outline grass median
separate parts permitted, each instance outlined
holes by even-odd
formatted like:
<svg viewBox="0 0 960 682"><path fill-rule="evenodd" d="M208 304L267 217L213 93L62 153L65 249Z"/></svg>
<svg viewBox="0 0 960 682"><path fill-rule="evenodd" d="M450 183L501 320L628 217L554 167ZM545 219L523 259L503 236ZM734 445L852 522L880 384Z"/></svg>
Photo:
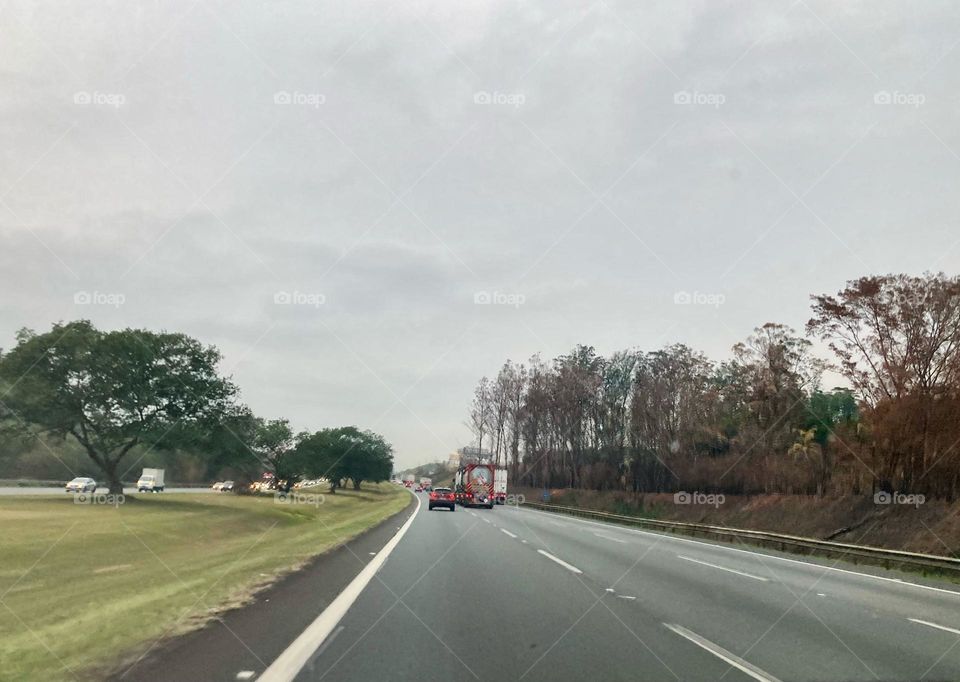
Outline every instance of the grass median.
<svg viewBox="0 0 960 682"><path fill-rule="evenodd" d="M242 604L257 590L316 555L356 535L402 509L410 502L408 492L390 484L364 485L362 491L342 490L331 496L310 490L285 501L266 496L199 493L128 496L122 505L75 504L73 497L30 496L0 497L0 668L4 679L48 681L92 677L126 659L134 660L155 640L197 627L218 611Z"/></svg>

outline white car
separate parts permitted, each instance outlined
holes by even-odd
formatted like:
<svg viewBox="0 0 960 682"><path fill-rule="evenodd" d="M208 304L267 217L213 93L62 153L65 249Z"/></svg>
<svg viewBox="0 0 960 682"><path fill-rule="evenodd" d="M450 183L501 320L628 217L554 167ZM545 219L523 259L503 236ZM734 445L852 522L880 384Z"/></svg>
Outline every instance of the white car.
<svg viewBox="0 0 960 682"><path fill-rule="evenodd" d="M95 492L97 487L97 483L94 479L87 477L76 477L66 484L65 488L65 492L70 493L76 493Z"/></svg>

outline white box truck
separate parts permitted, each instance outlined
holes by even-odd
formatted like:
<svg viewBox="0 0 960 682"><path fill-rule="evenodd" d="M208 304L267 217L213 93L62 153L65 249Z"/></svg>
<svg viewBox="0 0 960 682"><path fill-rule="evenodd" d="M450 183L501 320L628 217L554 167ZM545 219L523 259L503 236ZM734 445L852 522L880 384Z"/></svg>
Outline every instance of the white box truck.
<svg viewBox="0 0 960 682"><path fill-rule="evenodd" d="M164 469L148 468L144 468L141 476L137 482L137 488L139 492L162 492L164 489Z"/></svg>
<svg viewBox="0 0 960 682"><path fill-rule="evenodd" d="M507 497L507 469L504 467L497 467L494 473L494 480L493 493L496 504L505 504Z"/></svg>

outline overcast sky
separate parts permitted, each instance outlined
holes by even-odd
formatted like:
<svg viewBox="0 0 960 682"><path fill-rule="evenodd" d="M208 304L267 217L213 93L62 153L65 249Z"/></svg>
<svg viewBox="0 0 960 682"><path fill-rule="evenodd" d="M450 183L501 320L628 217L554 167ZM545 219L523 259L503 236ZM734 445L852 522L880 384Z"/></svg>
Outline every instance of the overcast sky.
<svg viewBox="0 0 960 682"><path fill-rule="evenodd" d="M262 417L289 417L297 429L354 424L381 432L394 444L401 467L433 460L470 441L464 418L477 378L495 374L504 359L551 358L583 342L605 353L630 346L648 350L681 340L720 359L756 325L775 320L801 329L809 316L809 294L838 291L847 280L869 273L959 271L960 7L956 2L636 2L632 1L438 2L27 2L3 2L0 19L0 347L10 347L18 327L46 330L54 321L88 318L103 328L139 327L182 331L220 347L246 402Z"/></svg>

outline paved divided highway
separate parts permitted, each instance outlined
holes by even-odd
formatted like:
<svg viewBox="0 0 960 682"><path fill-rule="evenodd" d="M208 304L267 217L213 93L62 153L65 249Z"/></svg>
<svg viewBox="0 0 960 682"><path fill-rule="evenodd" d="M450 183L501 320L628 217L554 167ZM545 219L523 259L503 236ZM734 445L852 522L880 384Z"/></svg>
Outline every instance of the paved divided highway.
<svg viewBox="0 0 960 682"><path fill-rule="evenodd" d="M922 585L860 573L860 568L834 562L810 563L790 557L513 508L427 512L425 501L418 515L385 564L329 636L297 680L458 679L551 681L596 679L665 680L960 680L960 589L926 580Z"/></svg>

